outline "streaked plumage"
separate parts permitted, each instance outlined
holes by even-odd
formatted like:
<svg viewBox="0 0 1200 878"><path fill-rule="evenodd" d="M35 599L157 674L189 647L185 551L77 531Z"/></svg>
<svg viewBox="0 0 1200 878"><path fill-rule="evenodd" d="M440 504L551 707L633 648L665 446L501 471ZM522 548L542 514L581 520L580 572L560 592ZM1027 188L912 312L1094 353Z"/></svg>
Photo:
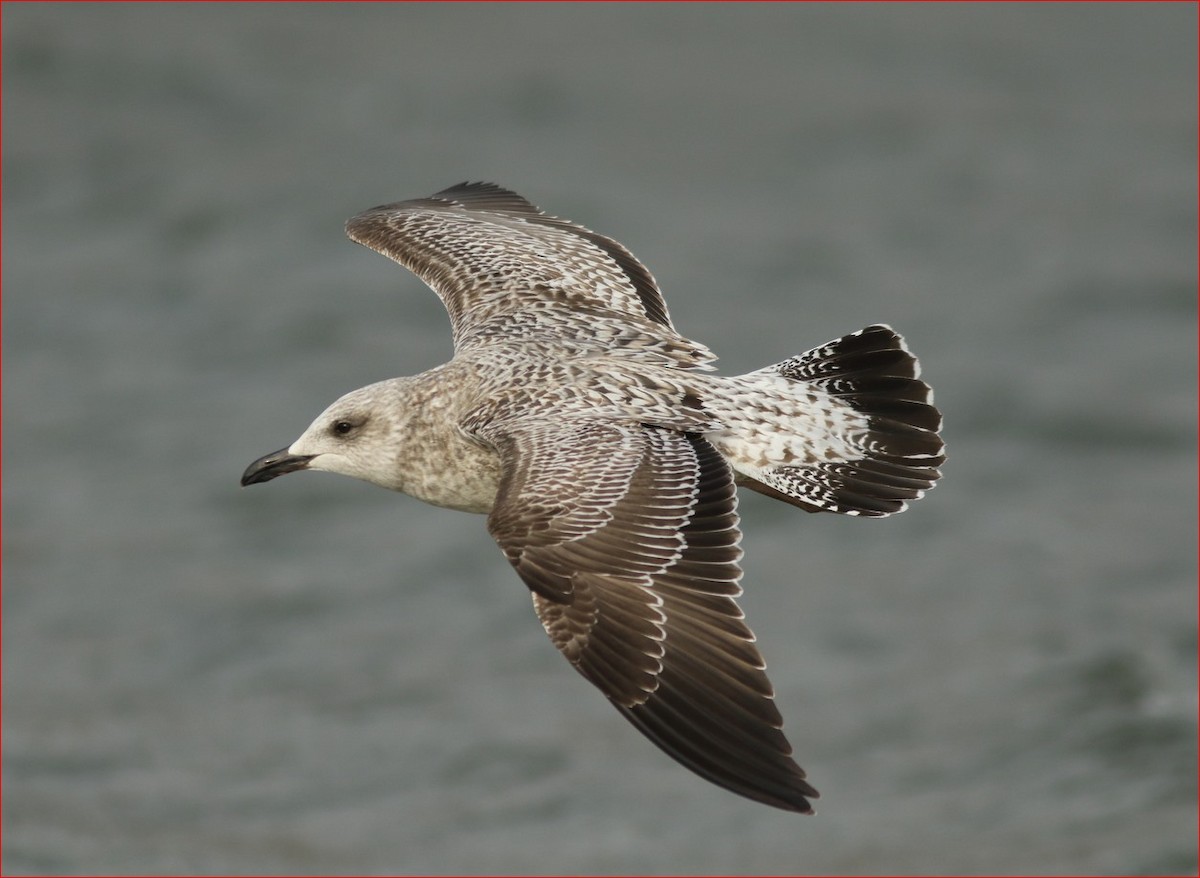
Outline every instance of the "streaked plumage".
<svg viewBox="0 0 1200 878"><path fill-rule="evenodd" d="M815 792L792 757L759 652L736 604L741 574L735 482L809 510L877 517L899 512L933 485L944 457L938 410L904 341L885 325L874 326L749 375L722 377L711 373L712 352L676 332L654 278L622 245L575 224L546 215L516 194L490 184L463 184L426 198L372 208L347 222L348 236L411 269L439 294L450 315L456 354L449 363L412 378L393 379L352 392L330 406L295 443L250 465L243 485L306 467L348 474L440 505L488 514L488 530L532 593L535 609L556 648L646 736L686 767L729 790L777 807L809 813Z"/></svg>

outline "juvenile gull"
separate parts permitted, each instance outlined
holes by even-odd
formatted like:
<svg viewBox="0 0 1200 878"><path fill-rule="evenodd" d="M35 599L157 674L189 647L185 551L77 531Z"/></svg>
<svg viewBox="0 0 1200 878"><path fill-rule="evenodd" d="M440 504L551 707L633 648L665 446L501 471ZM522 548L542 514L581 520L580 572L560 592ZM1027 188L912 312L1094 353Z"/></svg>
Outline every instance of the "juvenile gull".
<svg viewBox="0 0 1200 878"><path fill-rule="evenodd" d="M348 393L325 410L293 445L252 462L240 481L250 486L302 468L342 473L445 507L486 514L488 531L531 591L535 611L556 647L636 727L667 754L711 782L768 805L809 814L817 794L793 759L759 651L738 607L741 553L735 483L807 510L877 518L900 512L935 484L944 458L940 415L901 336L877 324L756 372L730 378L712 374L713 353L676 332L654 278L621 243L545 213L520 196L490 183L465 183L425 198L375 207L347 221L348 237L397 261L434 289L450 314L455 352L450 362L416 376L391 379Z"/></svg>

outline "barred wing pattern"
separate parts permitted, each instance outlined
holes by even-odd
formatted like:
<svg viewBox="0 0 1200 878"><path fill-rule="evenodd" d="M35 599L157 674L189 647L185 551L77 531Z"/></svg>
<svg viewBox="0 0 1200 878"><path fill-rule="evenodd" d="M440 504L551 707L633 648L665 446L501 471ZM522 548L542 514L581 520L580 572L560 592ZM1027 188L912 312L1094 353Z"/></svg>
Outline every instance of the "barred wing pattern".
<svg viewBox="0 0 1200 878"><path fill-rule="evenodd" d="M792 757L759 652L734 598L740 594L740 537L732 472L722 456L702 437L651 427L590 422L528 429L498 441L506 473L487 527L532 592L536 611L552 641L584 677L600 688L622 714L666 753L701 776L740 795L781 808L808 813L816 793Z"/></svg>
<svg viewBox="0 0 1200 878"><path fill-rule="evenodd" d="M416 274L439 295L450 315L456 350L470 343L486 326L488 338L497 336L497 323L511 338L534 330L564 338L595 339L597 319L614 318L627 327L642 327L647 334L684 340L674 330L662 295L653 276L622 244L577 224L546 214L517 194L489 183L464 183L427 197L370 208L346 222L348 237L396 261ZM687 342L691 363L701 365L716 358L701 344ZM519 313L528 318L518 322L511 319Z"/></svg>

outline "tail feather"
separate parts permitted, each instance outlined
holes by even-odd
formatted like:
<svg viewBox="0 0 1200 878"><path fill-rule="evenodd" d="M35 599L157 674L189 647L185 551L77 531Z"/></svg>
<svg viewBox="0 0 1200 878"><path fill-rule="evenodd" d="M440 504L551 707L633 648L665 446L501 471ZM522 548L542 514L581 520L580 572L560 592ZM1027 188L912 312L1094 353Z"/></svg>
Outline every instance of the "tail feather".
<svg viewBox="0 0 1200 878"><path fill-rule="evenodd" d="M940 477L939 466L945 461L941 414L933 404L932 388L920 379L920 367L901 336L885 325L874 325L745 377L768 378L779 376L803 386L792 392L798 412L790 419L795 435L780 440L777 431L758 439L745 435L729 435L716 443L730 457L743 485L811 511L825 511L876 518L904 511L908 502L920 498Z"/></svg>

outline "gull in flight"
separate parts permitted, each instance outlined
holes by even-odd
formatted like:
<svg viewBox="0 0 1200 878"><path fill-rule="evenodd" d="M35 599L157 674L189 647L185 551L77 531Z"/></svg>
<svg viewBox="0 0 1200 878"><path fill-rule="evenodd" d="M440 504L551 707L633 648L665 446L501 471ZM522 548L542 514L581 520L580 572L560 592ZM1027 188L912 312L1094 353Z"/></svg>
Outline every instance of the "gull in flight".
<svg viewBox="0 0 1200 878"><path fill-rule="evenodd" d="M777 808L811 814L816 792L793 757L760 652L739 608L741 547L735 488L740 485L808 511L877 518L900 512L934 485L945 457L939 411L903 338L886 325L874 325L746 375L717 376L710 349L677 333L654 277L623 245L577 224L546 214L515 193L487 183L464 183L431 196L372 208L347 221L348 236L408 268L436 292L450 314L454 358L417 376L390 379L350 392L330 405L293 444L252 462L240 482L251 486L300 469L335 472L408 494L432 504L487 515L487 530L531 592L534 609L555 647L646 737L681 764L722 788Z"/></svg>

